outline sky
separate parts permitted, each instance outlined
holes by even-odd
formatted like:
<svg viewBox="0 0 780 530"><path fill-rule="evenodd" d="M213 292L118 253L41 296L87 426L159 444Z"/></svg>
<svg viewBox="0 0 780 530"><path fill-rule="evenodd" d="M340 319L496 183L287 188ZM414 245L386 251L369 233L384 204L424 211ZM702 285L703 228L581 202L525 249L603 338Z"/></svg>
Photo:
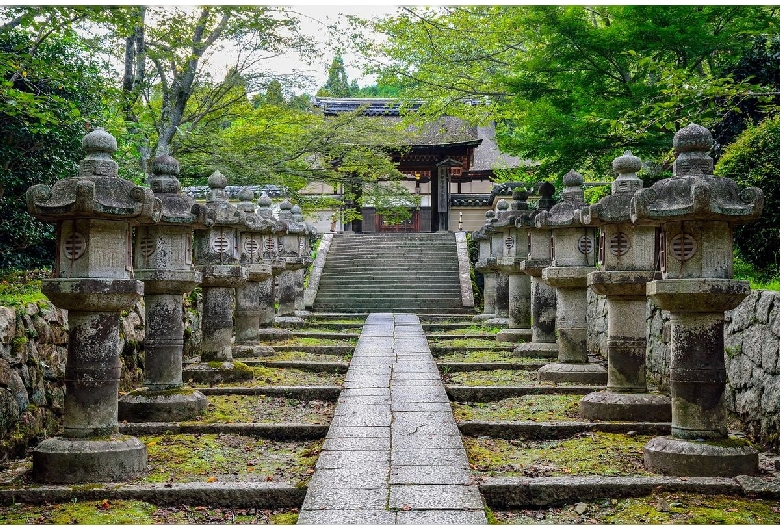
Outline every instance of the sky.
<svg viewBox="0 0 780 530"><path fill-rule="evenodd" d="M288 5L290 9L302 15L300 18L302 31L307 34L316 37L323 45L327 45L327 33L324 28L329 24L336 22L340 14L349 14L367 18L377 17L393 13L397 7L393 5L333 5L318 4L314 5ZM281 74L291 73L296 69L305 72L315 78L314 86L310 90L310 94L324 84L327 79L327 71L333 57L333 52L326 52L325 57L313 65L308 65L303 61L291 56L276 58L268 61L267 67ZM364 77L361 71L354 66L357 62L355 57L346 52L343 56L349 81L356 80L360 86L366 86L374 83L374 79Z"/></svg>

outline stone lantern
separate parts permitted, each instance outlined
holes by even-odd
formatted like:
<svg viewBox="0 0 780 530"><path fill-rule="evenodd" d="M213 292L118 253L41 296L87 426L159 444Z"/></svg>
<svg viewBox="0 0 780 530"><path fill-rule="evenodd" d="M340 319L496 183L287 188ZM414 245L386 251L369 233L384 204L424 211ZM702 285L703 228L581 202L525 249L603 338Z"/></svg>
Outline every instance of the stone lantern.
<svg viewBox="0 0 780 530"><path fill-rule="evenodd" d="M317 231L314 226L306 222L300 206L296 204L291 208L292 217L295 222L301 224L305 227L304 237L300 240L299 254L301 258L308 259L308 263L311 264L311 238L316 236ZM308 313L305 309L304 297L306 268L301 268L296 271L296 286L295 309L297 315L305 315Z"/></svg>
<svg viewBox="0 0 780 530"><path fill-rule="evenodd" d="M271 233L275 225L274 219L256 214L254 199L254 193L251 188L245 187L240 191L238 209L243 215L244 224L239 229L239 250L241 266L247 271L247 282L236 286L235 335L236 347L254 345L258 342L261 316L265 309L261 304L267 289L267 282L273 278L271 264L263 259L263 246L266 235Z"/></svg>
<svg viewBox="0 0 780 530"><path fill-rule="evenodd" d="M558 352L555 333L556 294L555 288L541 280L542 271L551 265L550 252L550 228L537 228L535 218L540 212L549 210L554 204L553 196L555 189L551 183L545 182L538 187L540 196L537 209L518 217L515 222L518 229L518 244L525 246L527 252L525 260L521 262L520 269L530 277L531 291L531 342L521 343L514 350L515 355L537 357L558 357Z"/></svg>
<svg viewBox="0 0 780 530"><path fill-rule="evenodd" d="M296 286L298 275L297 271L306 268L311 261L310 255L302 256L302 250L306 236L306 225L294 221L292 211L293 206L287 199L280 204L279 220L285 224L288 232L280 237L281 241L279 245L279 257L284 259L285 269L279 276L279 310L276 322L286 324L297 325L303 322L301 318L295 316L295 303L298 292Z"/></svg>
<svg viewBox="0 0 780 530"><path fill-rule="evenodd" d="M484 281L483 288L483 313L474 317L474 321L486 321L495 318L496 285L497 259L492 256L491 249L492 236L488 232L489 227L495 220L495 212L489 209L485 214L486 219L484 225L477 231L473 233L473 239L479 243L479 251L478 260L475 266L475 270L483 274Z"/></svg>
<svg viewBox="0 0 780 530"><path fill-rule="evenodd" d="M631 217L635 223L654 223L660 226L659 257L662 279L647 283L647 294L658 307L669 312L671 320L671 343L670 378L672 409L672 436L654 438L645 447L645 464L649 469L665 474L691 476L732 476L757 473L758 465L757 452L744 440L728 438L724 394L727 378L724 355L724 311L735 308L749 292L749 282L733 280L733 226L758 218L763 206L763 192L757 188L740 189L733 180L713 176L713 159L708 155L713 143L710 131L692 123L676 133L673 143L676 155L673 177L659 181L649 188L639 190L633 198Z"/></svg>
<svg viewBox="0 0 780 530"><path fill-rule="evenodd" d="M150 189L141 187L118 177L118 165L111 157L118 147L115 138L102 129L96 129L83 137L82 146L86 152L77 177L57 181L53 186L37 185L27 190L26 199L29 212L39 219L57 223L55 278L43 280L42 291L56 306L68 310L69 331L65 375L64 436L43 440L33 452L33 475L38 482L63 483L122 481L139 476L146 471L147 455L145 446L136 438L118 434L118 394L121 366L119 355L119 313L132 307L144 293L143 283L132 277L132 226L159 221L161 205Z"/></svg>
<svg viewBox="0 0 780 530"><path fill-rule="evenodd" d="M272 277L260 283L260 325L267 328L272 328L275 318L275 279L285 270L285 261L280 256L279 242L281 238L287 231L287 225L274 217L272 210L272 200L264 193L258 200L258 205L256 211L259 216L271 223L271 230L263 235L263 261L271 266Z"/></svg>
<svg viewBox="0 0 780 530"><path fill-rule="evenodd" d="M551 233L551 266L543 269L542 280L556 289L556 320L558 335L558 363L547 364L538 371L540 381L569 382L588 384L605 384L607 379L606 371L601 365L588 363L587 346L587 274L594 270L596 251L596 244L593 228L582 224L579 217L579 210L585 206L582 184L584 178L576 171L571 171L563 177L564 188L561 201L547 211L540 212L536 217L536 228L549 228Z"/></svg>
<svg viewBox="0 0 780 530"><path fill-rule="evenodd" d="M522 272L522 262L527 258L525 239L519 236L523 230L516 227L516 219L530 214L527 202L528 195L527 191L519 187L515 187L512 196L512 201L509 208L501 213L495 227L503 231L502 255L497 260L501 272L507 274L509 329L501 330L496 336L496 340L504 342L518 342L530 338L531 312L530 302L531 294L530 276Z"/></svg>
<svg viewBox="0 0 780 530"><path fill-rule="evenodd" d="M499 261L503 257L505 243L503 229L498 226L509 207L509 203L504 199L500 199L497 203L496 207L497 211L495 221L490 224L486 229L486 234L490 237L491 257L496 262L495 285L495 317L485 322L491 325L505 326L509 325L509 276L505 269L502 268Z"/></svg>
<svg viewBox="0 0 780 530"><path fill-rule="evenodd" d="M230 203L226 192L227 178L217 171L207 178L210 191L209 199L204 206L213 223L208 229L195 231L194 257L196 266L202 274L203 309L201 317L202 339L200 350L201 364L187 367L184 376L198 382L206 383L239 381L252 379L254 373L245 366L234 363L232 354L233 316L236 302L235 289L245 284L247 280L247 269L241 266L238 237L239 229L245 228L243 213Z"/></svg>
<svg viewBox="0 0 780 530"><path fill-rule="evenodd" d="M122 397L119 403L119 418L128 421L179 421L191 419L202 414L208 404L206 397L198 390L182 388L182 371L184 334L182 297L201 283L202 275L193 268L192 245L193 227L205 228L209 221L205 218L205 210L190 197L182 193L178 178L179 162L170 156L161 156L153 159L153 171L149 178L150 187L162 204L161 222L154 224L144 224L136 229L135 248L133 256L136 278L143 280L145 293L144 387Z"/></svg>
<svg viewBox="0 0 780 530"><path fill-rule="evenodd" d="M598 251L599 270L588 274L588 285L598 294L606 296L608 313L607 369L608 377L606 392L594 392L584 397L580 405L582 416L594 420L667 422L671 420L671 405L668 397L648 393L646 378L646 284L655 278L655 266L656 228L650 224L631 224L631 201L636 191L642 188L642 181L635 175L641 168L641 160L628 152L613 161L613 168L618 175L612 186L612 193L593 205L583 208L580 219L585 224L600 227Z"/></svg>

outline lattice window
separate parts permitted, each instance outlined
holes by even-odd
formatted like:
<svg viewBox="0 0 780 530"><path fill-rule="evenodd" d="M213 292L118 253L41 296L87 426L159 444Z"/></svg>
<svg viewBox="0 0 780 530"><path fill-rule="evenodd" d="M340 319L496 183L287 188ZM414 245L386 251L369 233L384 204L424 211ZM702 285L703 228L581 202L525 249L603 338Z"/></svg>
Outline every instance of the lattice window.
<svg viewBox="0 0 780 530"><path fill-rule="evenodd" d="M696 240L692 235L685 233L681 233L673 238L670 243L670 250L673 257L679 261L686 261L695 255L697 250L697 244Z"/></svg>
<svg viewBox="0 0 780 530"><path fill-rule="evenodd" d="M87 248L86 240L83 235L77 232L72 232L64 238L63 248L63 252L66 258L70 260L76 260L83 256Z"/></svg>
<svg viewBox="0 0 780 530"><path fill-rule="evenodd" d="M610 251L613 255L617 256L621 256L627 253L630 247L630 239L626 234L622 232L617 232L610 240L609 245Z"/></svg>
<svg viewBox="0 0 780 530"><path fill-rule="evenodd" d="M588 236L582 236L578 241L577 246L578 250L583 254L589 254L593 252L594 246L592 238Z"/></svg>

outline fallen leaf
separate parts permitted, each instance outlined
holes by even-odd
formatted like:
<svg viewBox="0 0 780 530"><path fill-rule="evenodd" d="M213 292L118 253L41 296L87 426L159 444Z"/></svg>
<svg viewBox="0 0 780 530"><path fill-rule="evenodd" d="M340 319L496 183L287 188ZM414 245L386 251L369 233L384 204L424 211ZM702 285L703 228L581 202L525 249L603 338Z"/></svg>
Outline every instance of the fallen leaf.
<svg viewBox="0 0 780 530"><path fill-rule="evenodd" d="M217 478L213 476L212 476L207 479L208 484L209 483L212 483L217 482Z"/></svg>
<svg viewBox="0 0 780 530"><path fill-rule="evenodd" d="M100 504L99 507L101 509L106 510L110 508L110 504L108 500L107 499L103 499Z"/></svg>
<svg viewBox="0 0 780 530"><path fill-rule="evenodd" d="M412 509L410 505L408 504L404 504L401 509L404 511L410 511Z"/></svg>

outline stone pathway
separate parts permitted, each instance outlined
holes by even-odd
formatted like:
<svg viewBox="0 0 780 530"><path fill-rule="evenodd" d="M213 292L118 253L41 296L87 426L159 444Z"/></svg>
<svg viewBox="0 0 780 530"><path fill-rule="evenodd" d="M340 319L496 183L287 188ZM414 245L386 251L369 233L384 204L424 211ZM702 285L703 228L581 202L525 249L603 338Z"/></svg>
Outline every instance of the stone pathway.
<svg viewBox="0 0 780 530"><path fill-rule="evenodd" d="M367 318L353 356L330 428L298 519L298 524L486 524L482 497L472 480L460 434L452 414L451 407L418 317L410 314L373 313Z"/></svg>

